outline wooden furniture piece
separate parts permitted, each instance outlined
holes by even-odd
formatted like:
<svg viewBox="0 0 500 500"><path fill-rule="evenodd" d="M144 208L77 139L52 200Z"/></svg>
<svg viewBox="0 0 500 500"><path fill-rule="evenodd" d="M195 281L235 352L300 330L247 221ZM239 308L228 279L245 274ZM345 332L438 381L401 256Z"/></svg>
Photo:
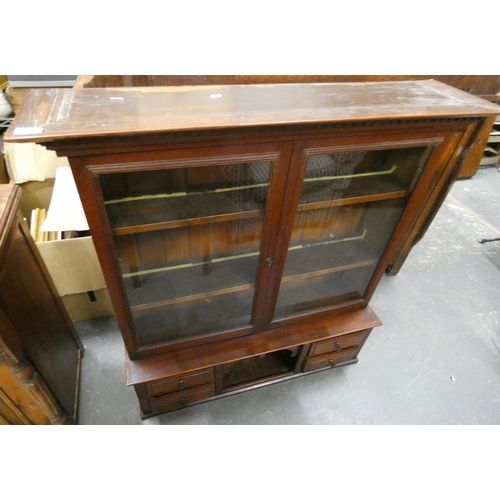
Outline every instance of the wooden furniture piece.
<svg viewBox="0 0 500 500"><path fill-rule="evenodd" d="M0 184L0 424L51 424L76 423L77 419L80 360L83 348L30 234L26 223L19 214L20 190L17 185Z"/></svg>
<svg viewBox="0 0 500 500"><path fill-rule="evenodd" d="M500 107L435 81L407 82L160 87L116 89L33 90L5 137L9 141L35 141L69 158L126 347L128 383L135 387L144 417L291 377L354 362L371 329L381 323L368 305L382 275L408 253L436 212L456 176L462 158L486 120L499 113Z"/></svg>
<svg viewBox="0 0 500 500"><path fill-rule="evenodd" d="M218 85L242 84L315 83L377 82L390 81L424 80L433 79L493 102L500 103L500 76L496 75L350 75L122 75L81 75L74 84L76 88L98 88L121 87L152 86ZM477 133L477 138L469 147L467 155L462 155L458 178L463 179L471 178L477 173L493 123L488 119Z"/></svg>

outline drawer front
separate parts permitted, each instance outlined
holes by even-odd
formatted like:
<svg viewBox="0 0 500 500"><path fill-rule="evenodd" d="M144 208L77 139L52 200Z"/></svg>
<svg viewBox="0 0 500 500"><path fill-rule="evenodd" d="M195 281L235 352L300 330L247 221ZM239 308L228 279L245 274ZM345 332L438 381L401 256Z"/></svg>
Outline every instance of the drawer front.
<svg viewBox="0 0 500 500"><path fill-rule="evenodd" d="M197 402L199 402L211 397L214 396L214 384L209 384L197 388L185 390L162 396L151 398L150 401L151 410L153 414L162 413L186 407Z"/></svg>
<svg viewBox="0 0 500 500"><path fill-rule="evenodd" d="M358 350L356 346L336 353L330 353L312 358L307 358L303 372L308 372L322 369L335 366L335 365L349 361L355 358L355 356Z"/></svg>
<svg viewBox="0 0 500 500"><path fill-rule="evenodd" d="M338 337L314 343L311 347L309 354L309 357L313 356L317 356L328 353L332 353L358 345L368 334L370 330L365 330L352 334Z"/></svg>
<svg viewBox="0 0 500 500"><path fill-rule="evenodd" d="M208 369L189 373L185 375L158 380L147 384L148 396L156 396L175 392L196 387L214 382L214 371L213 367Z"/></svg>

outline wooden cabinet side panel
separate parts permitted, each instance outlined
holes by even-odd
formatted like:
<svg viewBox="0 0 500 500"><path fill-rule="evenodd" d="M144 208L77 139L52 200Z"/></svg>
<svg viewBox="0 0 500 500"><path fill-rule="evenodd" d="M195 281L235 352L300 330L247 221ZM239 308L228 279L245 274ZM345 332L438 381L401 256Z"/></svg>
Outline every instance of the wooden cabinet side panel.
<svg viewBox="0 0 500 500"><path fill-rule="evenodd" d="M482 121L482 124L478 127L473 140L471 142L468 150L461 160L460 167L460 171L458 177L460 179L465 179L473 177L477 172L491 131L496 119L493 117Z"/></svg>
<svg viewBox="0 0 500 500"><path fill-rule="evenodd" d="M425 202L421 204L419 212L413 218L410 231L396 243L398 248L394 253L387 271L388 275L393 276L397 274L401 268L409 254L413 246L418 243L425 233L432 222L458 175L463 157L467 156L470 145L475 141L482 128L482 122L475 122L467 126L463 133L448 145L450 152L448 160L440 172L432 189L427 196Z"/></svg>
<svg viewBox="0 0 500 500"><path fill-rule="evenodd" d="M39 254L30 236L27 226L21 220L13 226L11 237L5 242L3 266L0 270L0 299L3 314L8 317L22 344L23 349L43 380L49 387L66 413L76 419L82 346Z"/></svg>

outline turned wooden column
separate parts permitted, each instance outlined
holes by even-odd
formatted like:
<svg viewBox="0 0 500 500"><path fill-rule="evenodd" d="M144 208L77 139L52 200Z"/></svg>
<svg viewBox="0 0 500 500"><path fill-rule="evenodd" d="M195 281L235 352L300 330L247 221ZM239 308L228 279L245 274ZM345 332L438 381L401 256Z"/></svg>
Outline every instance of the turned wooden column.
<svg viewBox="0 0 500 500"><path fill-rule="evenodd" d="M17 347L18 354L11 351L4 341L0 338L0 423L7 424L58 424L69 423L69 417L56 400L39 374L35 369L32 363L27 359L19 340ZM10 329L9 336L15 336L15 332L8 318L0 310L0 327L5 335L6 329Z"/></svg>

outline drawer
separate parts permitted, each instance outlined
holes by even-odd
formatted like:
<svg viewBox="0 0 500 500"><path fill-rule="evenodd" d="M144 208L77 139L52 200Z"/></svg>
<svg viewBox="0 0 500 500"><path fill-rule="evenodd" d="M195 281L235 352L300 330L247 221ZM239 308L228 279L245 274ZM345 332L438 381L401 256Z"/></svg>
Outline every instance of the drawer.
<svg viewBox="0 0 500 500"><path fill-rule="evenodd" d="M196 387L214 382L214 368L208 368L208 369L187 373L185 375L167 378L148 383L147 386L148 396L156 396L175 392Z"/></svg>
<svg viewBox="0 0 500 500"><path fill-rule="evenodd" d="M369 334L369 330L364 330L357 333L341 336L318 342L312 344L309 354L309 357L316 356L332 352L340 351L340 350L356 346Z"/></svg>
<svg viewBox="0 0 500 500"><path fill-rule="evenodd" d="M308 372L322 369L335 366L335 365L353 360L358 350L356 346L352 348L347 349L337 352L339 353L329 353L321 356L317 356L313 358L308 358L307 357L303 372Z"/></svg>
<svg viewBox="0 0 500 500"><path fill-rule="evenodd" d="M214 384L208 384L203 386L176 392L167 395L150 398L150 405L152 413L156 414L170 411L186 407L190 405L204 400L214 396Z"/></svg>

